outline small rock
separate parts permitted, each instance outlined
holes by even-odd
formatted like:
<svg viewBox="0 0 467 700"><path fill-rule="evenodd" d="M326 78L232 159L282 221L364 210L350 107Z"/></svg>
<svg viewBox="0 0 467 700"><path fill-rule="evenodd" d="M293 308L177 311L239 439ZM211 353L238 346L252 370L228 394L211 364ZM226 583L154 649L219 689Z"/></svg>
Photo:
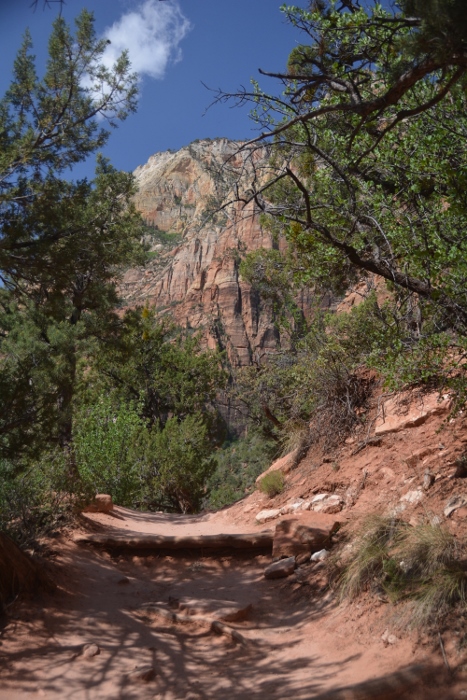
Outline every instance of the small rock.
<svg viewBox="0 0 467 700"><path fill-rule="evenodd" d="M305 503L304 499L300 498L280 508L280 515L292 514L300 510L303 510L303 504Z"/></svg>
<svg viewBox="0 0 467 700"><path fill-rule="evenodd" d="M309 553L303 553L295 557L296 565L299 566L306 563L310 560L309 557Z"/></svg>
<svg viewBox="0 0 467 700"><path fill-rule="evenodd" d="M381 638L385 646L390 645L394 645L398 640L398 639L395 635L391 634L390 634L388 629L387 628L381 637Z"/></svg>
<svg viewBox="0 0 467 700"><path fill-rule="evenodd" d="M414 505L420 502L424 495L421 489L417 489L415 490L409 491L400 498L400 502L405 502Z"/></svg>
<svg viewBox="0 0 467 700"><path fill-rule="evenodd" d="M82 657L88 659L96 656L100 654L100 649L98 645L96 644L85 644L82 649Z"/></svg>
<svg viewBox="0 0 467 700"><path fill-rule="evenodd" d="M121 577L117 582L118 585L126 585L130 583L130 579L127 577Z"/></svg>
<svg viewBox="0 0 467 700"><path fill-rule="evenodd" d="M266 509L259 512L256 516L256 521L260 523L264 523L275 518L279 517L280 513L280 509Z"/></svg>
<svg viewBox="0 0 467 700"><path fill-rule="evenodd" d="M107 494L96 494L93 500L83 508L83 512L98 512L107 513L113 510L113 504L111 496Z"/></svg>
<svg viewBox="0 0 467 700"><path fill-rule="evenodd" d="M221 621L230 622L238 622L247 619L250 615L253 607L251 603L241 603L233 601L216 599L203 599L184 598L177 600L176 606L172 603L171 608L176 607L185 614L194 616L199 615L208 616ZM171 601L175 600L169 597L169 606Z"/></svg>
<svg viewBox="0 0 467 700"><path fill-rule="evenodd" d="M339 495L335 494L320 494L313 498L311 502L311 509L316 512L319 512L327 514L332 514L340 512L342 510L343 500Z"/></svg>
<svg viewBox="0 0 467 700"><path fill-rule="evenodd" d="M446 518L448 517L456 510L467 504L467 497L460 495L455 495L450 498L447 503L444 509L444 514Z"/></svg>
<svg viewBox="0 0 467 700"><path fill-rule="evenodd" d="M289 557L289 558L280 560L272 564L265 569L264 573L265 579L273 579L284 578L290 576L294 572L296 563L295 561L295 557Z"/></svg>
<svg viewBox="0 0 467 700"><path fill-rule="evenodd" d="M435 478L433 474L427 470L424 475L423 486L424 490L429 490L433 484L435 480Z"/></svg>
<svg viewBox="0 0 467 700"><path fill-rule="evenodd" d="M293 517L284 518L276 526L273 542L272 556L274 561L286 558L307 555L308 560L312 552L321 550L330 542L332 534L339 529L339 524L333 517L320 513L311 511L298 513Z"/></svg>
<svg viewBox="0 0 467 700"><path fill-rule="evenodd" d="M325 549L322 549L317 552L313 553L310 558L310 560L315 562L318 561L322 561L326 559L329 555L329 551Z"/></svg>
<svg viewBox="0 0 467 700"><path fill-rule="evenodd" d="M435 451L435 447L424 447L415 452L409 457L405 459L405 461L408 467L413 468L417 466L424 458L430 455Z"/></svg>
<svg viewBox="0 0 467 700"><path fill-rule="evenodd" d="M316 504L320 503L327 499L330 495L331 494L326 493L322 493L314 496L311 500L312 507Z"/></svg>
<svg viewBox="0 0 467 700"><path fill-rule="evenodd" d="M143 682L147 683L153 680L156 676L156 671L154 667L149 665L145 665L136 667L134 671L130 672L127 677L128 681L133 682Z"/></svg>

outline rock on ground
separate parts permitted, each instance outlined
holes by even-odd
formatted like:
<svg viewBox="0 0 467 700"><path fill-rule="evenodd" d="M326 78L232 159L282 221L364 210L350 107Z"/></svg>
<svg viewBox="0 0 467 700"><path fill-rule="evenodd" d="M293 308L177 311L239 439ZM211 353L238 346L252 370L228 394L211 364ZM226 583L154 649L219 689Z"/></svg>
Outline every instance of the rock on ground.
<svg viewBox="0 0 467 700"><path fill-rule="evenodd" d="M288 577L290 575L294 572L296 564L295 557L291 557L275 562L266 568L264 572L265 579L275 579Z"/></svg>
<svg viewBox="0 0 467 700"><path fill-rule="evenodd" d="M309 555L324 548L325 546L330 544L332 534L338 530L339 524L333 517L324 514L307 511L292 517L285 518L277 524L274 537L272 555L274 560L281 559L285 557L296 557L305 554Z"/></svg>
<svg viewBox="0 0 467 700"><path fill-rule="evenodd" d="M93 500L83 508L83 512L96 512L107 513L113 511L113 504L111 496L107 494L96 494Z"/></svg>

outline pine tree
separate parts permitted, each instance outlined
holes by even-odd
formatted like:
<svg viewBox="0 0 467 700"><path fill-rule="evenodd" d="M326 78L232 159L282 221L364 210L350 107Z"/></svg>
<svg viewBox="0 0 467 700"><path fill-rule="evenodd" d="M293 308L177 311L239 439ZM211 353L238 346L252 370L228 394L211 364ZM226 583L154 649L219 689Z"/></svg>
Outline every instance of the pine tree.
<svg viewBox="0 0 467 700"><path fill-rule="evenodd" d="M140 237L142 222L130 200L135 191L132 175L116 171L104 158L98 156L95 180L71 181L68 170L102 148L110 135L103 123L114 126L136 109L137 77L131 73L127 55L123 53L111 70L100 62L107 43L95 37L92 14L84 10L77 20L74 35L61 16L54 23L49 43L49 57L43 79L37 78L30 36L27 32L15 62L11 86L0 103L0 286L0 457L18 458L22 454L33 454L50 442L66 446L72 437L72 402L77 385L80 363L86 366L99 343L108 342L118 330L115 283L120 267L141 259Z"/></svg>

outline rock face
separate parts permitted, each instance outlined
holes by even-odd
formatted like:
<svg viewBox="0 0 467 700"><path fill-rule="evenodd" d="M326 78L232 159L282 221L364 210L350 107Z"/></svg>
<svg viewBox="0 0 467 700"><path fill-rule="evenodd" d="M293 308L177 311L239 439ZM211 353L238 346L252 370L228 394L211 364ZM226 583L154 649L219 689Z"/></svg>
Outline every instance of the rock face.
<svg viewBox="0 0 467 700"><path fill-rule="evenodd" d="M153 258L144 268L132 269L127 272L120 287L120 293L127 305L148 304L168 313L180 326L202 330L208 347L226 349L233 366L243 366L259 360L277 346L278 334L273 323L272 308L261 301L251 286L239 278L239 256L245 251L273 247L271 236L262 229L254 206L233 205L229 208L213 214L222 202L228 188L248 166L236 152L239 144L225 139L197 141L177 152L157 153L134 172L139 189L134 201L148 223L147 241Z"/></svg>
<svg viewBox="0 0 467 700"><path fill-rule="evenodd" d="M393 432L398 432L408 428L416 427L423 424L432 416L442 415L448 413L452 404L450 397L447 395L441 397L436 393L432 393L422 396L412 396L409 392L405 392L387 400L384 404L381 411L376 420L375 433L378 436Z"/></svg>
<svg viewBox="0 0 467 700"><path fill-rule="evenodd" d="M305 554L309 557L313 553L330 544L332 534L338 530L339 522L324 514L303 513L298 517L286 518L277 524L273 542L273 560L279 560L284 557L296 557Z"/></svg>

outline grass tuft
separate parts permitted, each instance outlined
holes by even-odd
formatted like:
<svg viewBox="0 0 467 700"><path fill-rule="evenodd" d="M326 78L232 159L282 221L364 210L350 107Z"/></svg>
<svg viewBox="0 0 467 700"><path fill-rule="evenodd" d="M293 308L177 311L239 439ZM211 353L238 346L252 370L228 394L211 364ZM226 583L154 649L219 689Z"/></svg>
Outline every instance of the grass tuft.
<svg viewBox="0 0 467 700"><path fill-rule="evenodd" d="M451 533L438 524L424 523L413 527L394 518L373 515L365 519L349 537L349 542L334 558L334 567L339 569L338 584L341 598L354 598L365 590L372 589L385 592L393 603L403 601L407 604L412 626L420 627L436 620L454 605L467 606L467 562L462 558L464 547Z"/></svg>
<svg viewBox="0 0 467 700"><path fill-rule="evenodd" d="M259 485L259 489L264 493L270 498L272 498L277 495L281 493L284 489L285 485L285 481L284 476L282 472L278 470L271 472L267 474L260 480Z"/></svg>

